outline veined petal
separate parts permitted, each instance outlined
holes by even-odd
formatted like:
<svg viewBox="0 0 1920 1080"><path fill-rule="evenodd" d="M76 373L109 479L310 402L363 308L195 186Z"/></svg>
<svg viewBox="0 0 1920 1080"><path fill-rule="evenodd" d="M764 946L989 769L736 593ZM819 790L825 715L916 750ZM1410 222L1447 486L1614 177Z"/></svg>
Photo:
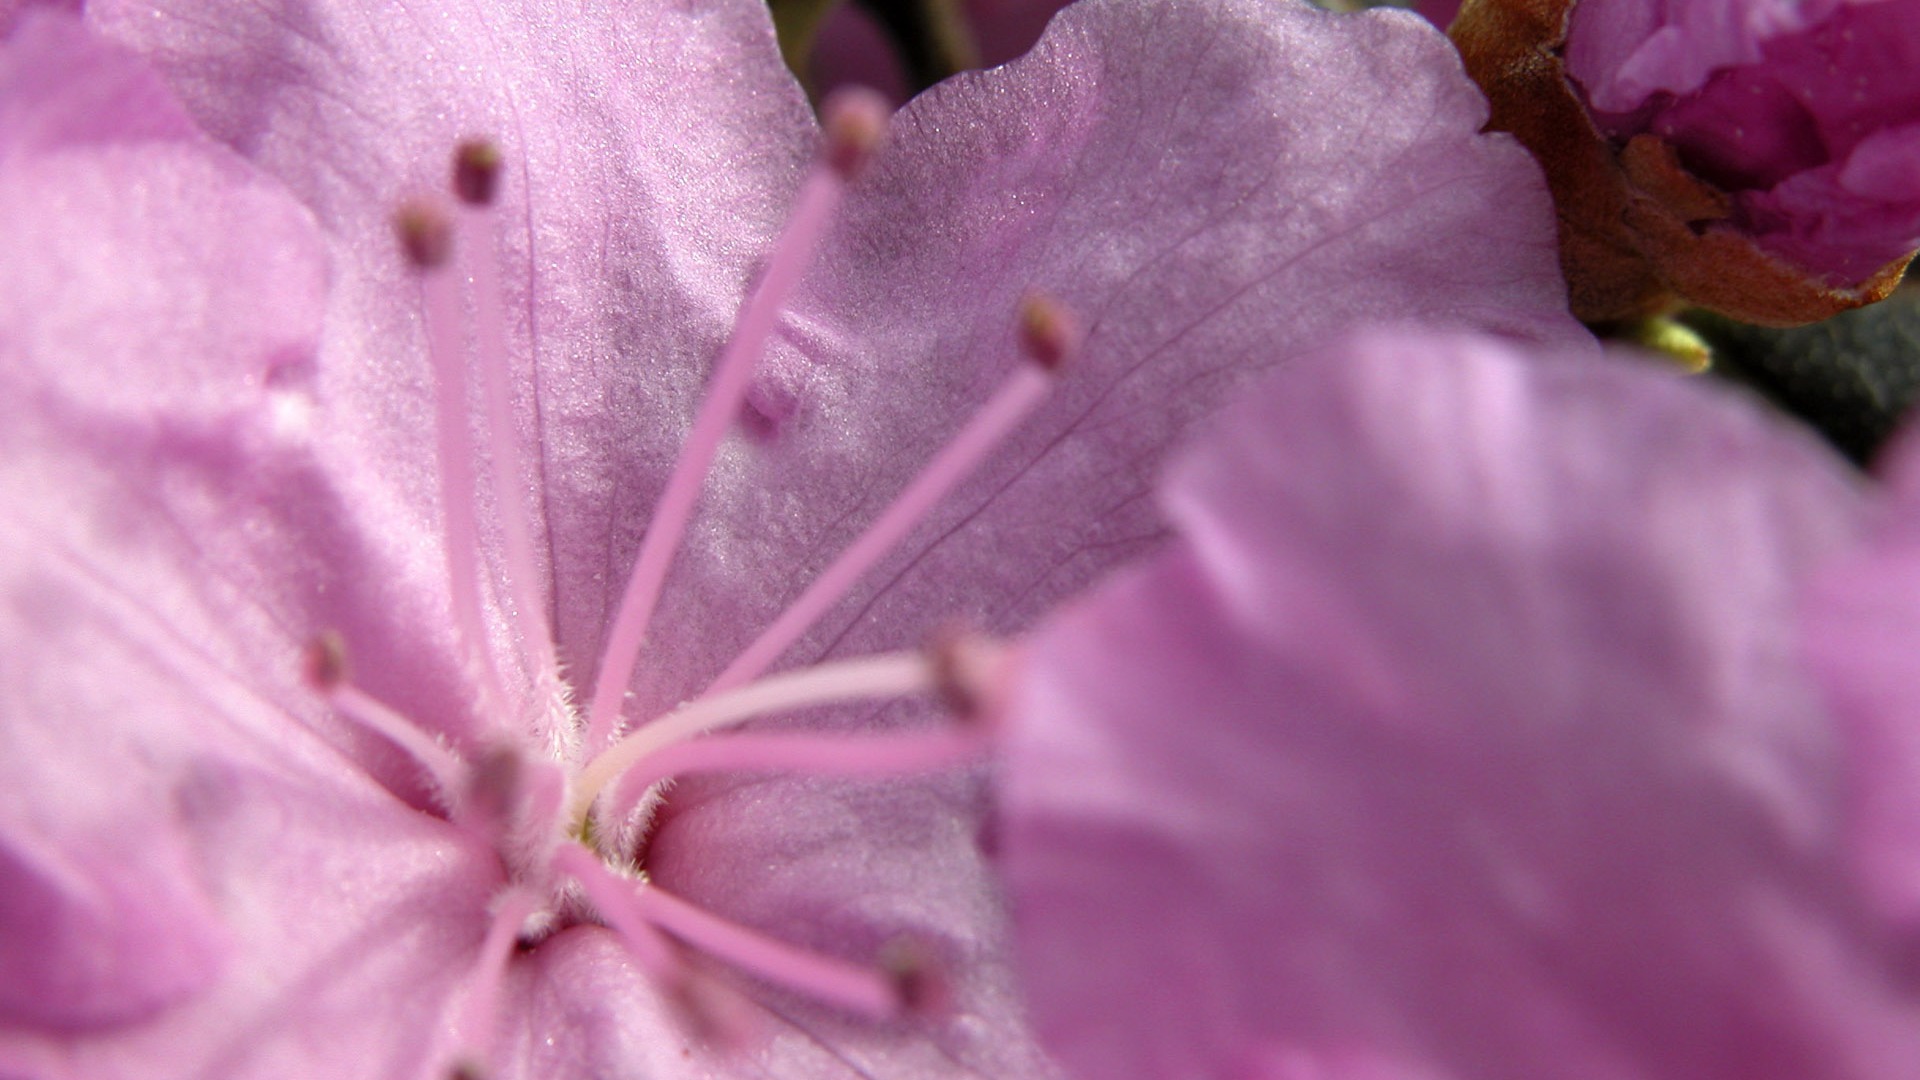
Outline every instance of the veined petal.
<svg viewBox="0 0 1920 1080"><path fill-rule="evenodd" d="M1566 315L1545 191L1530 158L1506 138L1479 135L1485 107L1444 38L1404 12L1341 17L1295 3L1246 0L1200 5L1101 0L1064 11L1032 53L1002 69L963 74L915 99L896 117L890 143L852 199L748 401L762 436L725 459L709 496L709 530L688 552L661 618L696 632L659 643L661 666L638 684L643 699L673 703L692 688L672 684L700 660L675 652L742 644L812 578L1019 363L1016 310L1027 290L1044 290L1087 322L1087 342L1047 404L978 475L958 489L848 602L793 651L796 660L894 647L959 614L995 631L1016 630L1120 561L1154 547L1165 531L1148 489L1165 450L1252 371L1280 365L1350 323L1411 316L1577 346L1592 339ZM731 587L751 567L753 588Z"/></svg>

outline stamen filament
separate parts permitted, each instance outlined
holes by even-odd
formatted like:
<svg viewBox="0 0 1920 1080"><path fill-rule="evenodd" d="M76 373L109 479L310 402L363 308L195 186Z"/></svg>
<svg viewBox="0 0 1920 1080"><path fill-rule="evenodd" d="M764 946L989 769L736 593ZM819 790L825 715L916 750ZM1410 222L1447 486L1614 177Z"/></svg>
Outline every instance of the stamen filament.
<svg viewBox="0 0 1920 1080"><path fill-rule="evenodd" d="M827 140L801 187L784 228L772 248L760 278L742 308L693 425L650 520L602 656L588 716L586 747L591 750L608 742L618 729L621 710L668 567L684 536L691 513L722 440L739 413L756 363L765 349L789 293L816 256L820 241L854 175L871 152L887 112L870 96L842 96L841 106L826 109Z"/></svg>
<svg viewBox="0 0 1920 1080"><path fill-rule="evenodd" d="M683 966L650 917L641 907L633 891L639 883L615 874L587 849L576 844L561 844L552 857L552 869L578 883L601 915L626 944L631 955L648 976L661 983L671 983L683 974Z"/></svg>
<svg viewBox="0 0 1920 1080"><path fill-rule="evenodd" d="M815 666L770 677L723 694L703 697L642 726L591 760L577 777L569 806L569 820L578 823L583 820L604 787L639 761L675 743L764 714L852 700L899 697L936 689L936 673L923 652L912 651L879 655Z"/></svg>
<svg viewBox="0 0 1920 1080"><path fill-rule="evenodd" d="M333 707L356 722L401 747L425 769L450 807L458 796L464 769L457 756L395 710L348 683L342 682L327 688L326 695Z"/></svg>
<svg viewBox="0 0 1920 1080"><path fill-rule="evenodd" d="M886 1019L897 1014L901 1005L893 980L882 971L809 951L734 923L661 890L657 884L648 883L641 886L635 896L641 912L657 926L709 954L757 976L873 1019Z"/></svg>
<svg viewBox="0 0 1920 1080"><path fill-rule="evenodd" d="M511 954L521 928L538 906L538 900L525 889L511 888L498 898L487 934L481 945L469 983L469 992L454 1028L455 1054L454 1069L480 1070L480 1075L492 1075L500 1009L500 992Z"/></svg>
<svg viewBox="0 0 1920 1080"><path fill-rule="evenodd" d="M471 276L476 320L474 336L487 419L493 495L504 545L505 571L524 655L542 668L530 677L555 670L554 646L543 603L535 586L540 577L533 546L523 461L513 416L499 269L491 225L492 216L485 208L467 207L460 212L459 242L455 248L462 268Z"/></svg>
<svg viewBox="0 0 1920 1080"><path fill-rule="evenodd" d="M982 733L969 727L950 727L937 730L854 735L785 734L727 734L681 742L646 758L623 781L631 789L643 791L666 778L697 772L742 772L771 771L840 776L888 776L926 772L970 762L982 756L989 743Z"/></svg>
<svg viewBox="0 0 1920 1080"><path fill-rule="evenodd" d="M495 667L484 620L478 563L479 537L474 505L475 485L474 456L468 416L458 283L444 268L427 268L420 271L425 327L434 376L441 511L454 623L470 660L481 671L489 702L505 702L503 683Z"/></svg>
<svg viewBox="0 0 1920 1080"><path fill-rule="evenodd" d="M1055 379L1036 365L1024 363L1013 371L994 395L877 518L779 617L733 660L705 691L710 694L728 691L760 675L825 613L967 475L1048 395Z"/></svg>

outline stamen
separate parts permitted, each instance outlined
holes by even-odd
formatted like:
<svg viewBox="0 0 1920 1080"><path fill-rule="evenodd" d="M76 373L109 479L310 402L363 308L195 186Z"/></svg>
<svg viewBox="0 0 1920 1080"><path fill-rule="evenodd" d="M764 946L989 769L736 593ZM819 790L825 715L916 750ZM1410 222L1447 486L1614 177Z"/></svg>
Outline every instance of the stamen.
<svg viewBox="0 0 1920 1080"><path fill-rule="evenodd" d="M617 730L622 707L668 567L682 540L696 500L722 440L739 413L757 359L764 351L786 298L816 254L820 240L850 180L877 142L876 130L884 125L884 104L876 117L872 99L838 94L827 103L826 138L821 156L800 188L784 230L773 247L759 281L742 308L732 334L718 362L704 400L647 528L616 618L604 648L589 712L586 746L590 749L604 745Z"/></svg>
<svg viewBox="0 0 1920 1080"><path fill-rule="evenodd" d="M618 876L584 847L570 843L561 845L554 853L551 864L554 871L577 882L609 926L620 936L638 965L655 982L669 988L684 975L684 966L635 898L634 889L640 883Z"/></svg>
<svg viewBox="0 0 1920 1080"><path fill-rule="evenodd" d="M455 625L470 660L482 674L489 702L505 702L504 688L494 664L485 623L478 561L479 533L474 510L475 474L468 414L457 280L441 270L447 255L442 249L434 262L418 260L425 326L434 377L442 523ZM448 228L443 214L417 204L402 212L402 235L444 233ZM435 244L426 241L423 248L432 255Z"/></svg>
<svg viewBox="0 0 1920 1080"><path fill-rule="evenodd" d="M724 694L702 697L638 729L591 760L576 779L569 807L569 821L582 822L604 786L640 761L675 743L764 714L852 700L896 697L935 690L935 674L924 653L902 652L826 664L774 676Z"/></svg>
<svg viewBox="0 0 1920 1080"><path fill-rule="evenodd" d="M453 185L461 200L458 253L462 275L472 281L475 341L486 413L493 496L504 545L505 572L524 655L540 669L526 673L533 678L556 669L552 636L536 586L541 577L534 552L523 462L512 409L502 291L490 209L498 191L504 161L498 149L489 142L468 141L456 149Z"/></svg>
<svg viewBox="0 0 1920 1080"><path fill-rule="evenodd" d="M754 1018L750 1009L726 986L686 965L663 932L663 928L638 898L649 886L614 873L583 847L567 843L555 855L551 867L579 883L600 915L622 939L640 967L687 1025L690 1034L699 1040L725 1046L743 1043Z"/></svg>
<svg viewBox="0 0 1920 1080"><path fill-rule="evenodd" d="M942 704L951 714L977 726L990 726L998 721L1003 690L1009 683L1006 673L1009 652L1001 643L962 624L950 624L937 630L930 639L927 650L935 675L936 691Z"/></svg>
<svg viewBox="0 0 1920 1080"><path fill-rule="evenodd" d="M469 206L482 207L491 205L495 201L504 160L497 146L488 140L465 140L457 146L454 157L453 185L455 193L461 202Z"/></svg>
<svg viewBox="0 0 1920 1080"><path fill-rule="evenodd" d="M537 899L525 889L510 888L497 899L491 921L469 980L467 997L453 1029L455 1051L448 1076L480 1078L493 1075L500 1013L500 993L518 933L539 905Z"/></svg>
<svg viewBox="0 0 1920 1080"><path fill-rule="evenodd" d="M724 692L757 677L836 604L868 570L891 550L1047 396L1055 381L1049 375L1058 370L1076 346L1078 334L1071 316L1057 304L1035 293L1023 301L1020 326L1023 346L1031 363L1018 366L998 391L861 535L713 681L706 693Z"/></svg>
<svg viewBox="0 0 1920 1080"><path fill-rule="evenodd" d="M891 108L884 96L869 88L851 85L837 89L822 105L822 118L824 141L823 158L844 180L853 181L862 173L885 137Z"/></svg>
<svg viewBox="0 0 1920 1080"><path fill-rule="evenodd" d="M885 776L921 773L963 764L980 758L991 744L979 731L945 727L936 731L853 735L773 734L726 734L680 743L647 758L622 781L640 792L668 778L695 772L779 772L847 776Z"/></svg>
<svg viewBox="0 0 1920 1080"><path fill-rule="evenodd" d="M349 680L344 643L337 634L328 631L308 646L306 664L309 683L322 693L336 710L361 726L381 736L407 752L429 775L441 796L450 806L461 789L462 764L457 756L395 710L355 687Z"/></svg>
<svg viewBox="0 0 1920 1080"><path fill-rule="evenodd" d="M720 917L661 890L656 883L643 884L634 896L641 912L656 925L696 947L747 972L875 1020L896 1016L902 1007L894 979L886 972L818 954L770 937Z"/></svg>
<svg viewBox="0 0 1920 1080"><path fill-rule="evenodd" d="M395 233L405 256L416 270L427 271L444 265L451 252L451 232L444 214L422 203L407 203L397 212L394 219Z"/></svg>

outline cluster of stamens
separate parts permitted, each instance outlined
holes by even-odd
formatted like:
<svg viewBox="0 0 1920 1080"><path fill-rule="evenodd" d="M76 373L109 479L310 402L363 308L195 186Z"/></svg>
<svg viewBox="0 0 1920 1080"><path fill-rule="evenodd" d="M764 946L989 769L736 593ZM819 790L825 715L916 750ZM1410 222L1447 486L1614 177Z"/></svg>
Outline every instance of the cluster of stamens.
<svg viewBox="0 0 1920 1080"><path fill-rule="evenodd" d="M906 942L869 965L817 954L726 920L660 888L635 855L667 781L703 772L778 772L850 776L900 775L965 765L987 751L997 645L977 635L949 634L925 649L844 660L767 675L768 670L1043 400L1078 339L1070 314L1043 297L1030 294L1018 316L1023 357L997 392L851 545L694 699L663 715L626 727L623 707L661 589L718 449L740 414L756 361L767 346L788 295L809 265L842 197L880 143L888 110L877 96L839 94L823 108L824 143L716 366L689 435L651 518L600 658L598 679L583 715L573 707L536 586L539 574L515 428L491 206L501 183L501 154L488 143L468 143L456 151L452 186L458 205L410 204L395 219L402 252L417 272L436 392L441 509L454 625L474 681L475 708L496 719L554 710L578 740L550 757L512 746L462 754L353 684L345 641L327 634L310 651L309 676L339 714L384 737L418 762L448 818L498 852L506 877L464 996L432 1054L431 1076L479 1077L493 1058L503 987L513 952L577 922L606 926L619 936L637 968L678 1005L691 1033L727 1036L729 990L688 960L690 950L850 1012L881 1021L926 1005L937 980L924 951ZM956 720L934 729L859 735L729 730L751 719L815 705L933 695ZM522 670L502 671L490 646L475 494L483 480L468 407L471 370L479 371L488 466L506 589L496 602L508 610Z"/></svg>

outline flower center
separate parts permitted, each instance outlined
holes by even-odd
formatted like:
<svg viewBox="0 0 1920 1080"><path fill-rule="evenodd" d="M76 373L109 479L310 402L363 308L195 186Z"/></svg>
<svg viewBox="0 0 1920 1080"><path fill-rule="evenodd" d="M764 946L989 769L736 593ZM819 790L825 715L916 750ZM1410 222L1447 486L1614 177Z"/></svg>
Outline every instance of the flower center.
<svg viewBox="0 0 1920 1080"><path fill-rule="evenodd" d="M824 144L716 365L708 391L652 515L606 640L588 707L579 711L560 672L539 582L523 459L516 440L491 204L501 184L501 154L488 143L466 143L455 152L453 185L459 208L415 203L395 216L401 248L418 273L435 388L442 520L454 627L480 710L509 729L560 733L536 754L516 744L462 755L353 684L345 641L327 634L309 650L309 677L337 711L406 751L425 773L448 819L498 855L505 876L464 995L433 1053L442 1076L482 1077L494 1055L502 989L514 953L579 922L603 925L618 934L637 968L675 1004L692 1034L728 1039L741 1010L724 985L687 961L694 951L853 1013L879 1020L927 1005L938 979L910 943L866 964L810 952L707 912L650 881L643 860L648 830L669 779L700 772L783 772L851 776L900 775L976 761L988 748L999 647L977 636L950 634L921 650L843 660L767 675L768 670L1047 396L1056 373L1079 342L1073 319L1052 301L1030 295L1019 314L1023 359L989 400L857 539L699 695L679 708L628 728L622 710L660 592L716 454L740 413L756 361L766 348L787 298L811 262L844 194L881 141L888 108L876 96L859 91L837 95L823 107ZM731 731L747 720L809 706L934 694L955 720L937 728L855 736ZM477 492L484 483L497 516L504 588L490 592L482 568ZM477 447L469 407L468 372L477 370L487 442ZM518 663L498 664L492 637L511 633ZM489 599L509 616L503 629L488 621Z"/></svg>

